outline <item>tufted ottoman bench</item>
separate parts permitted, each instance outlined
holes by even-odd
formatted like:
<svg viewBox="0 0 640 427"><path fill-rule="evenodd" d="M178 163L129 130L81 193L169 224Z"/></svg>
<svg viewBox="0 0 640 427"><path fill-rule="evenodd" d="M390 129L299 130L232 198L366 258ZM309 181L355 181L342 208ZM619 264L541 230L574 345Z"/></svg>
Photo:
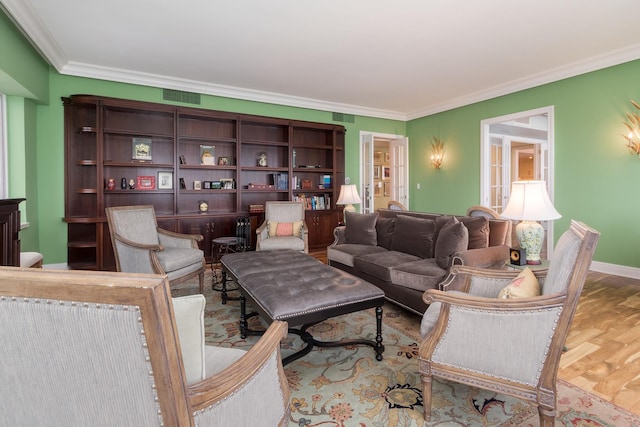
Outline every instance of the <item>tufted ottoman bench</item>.
<svg viewBox="0 0 640 427"><path fill-rule="evenodd" d="M242 339L248 335L261 333L248 329L247 318L258 315L269 322L276 320L286 321L290 326L303 325L299 328L289 327L289 332L300 336L306 345L299 351L283 359L284 365L307 354L312 350L313 346L328 347L363 344L372 346L376 353L376 359L380 361L384 350L382 343L382 307L384 303L384 292L377 287L350 274L322 263L310 256L300 252L291 250L242 252L224 255L221 261L224 274L229 274L239 286L241 293L241 310L240 327ZM361 339L344 340L328 342L315 340L306 329L329 318L374 307L376 314L376 341ZM257 312L247 314L246 309L248 299Z"/></svg>

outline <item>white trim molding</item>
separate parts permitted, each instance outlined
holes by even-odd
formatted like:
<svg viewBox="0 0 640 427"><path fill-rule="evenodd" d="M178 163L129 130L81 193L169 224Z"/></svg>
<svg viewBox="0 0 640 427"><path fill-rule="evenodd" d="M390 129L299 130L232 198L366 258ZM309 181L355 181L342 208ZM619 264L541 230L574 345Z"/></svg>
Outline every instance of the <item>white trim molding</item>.
<svg viewBox="0 0 640 427"><path fill-rule="evenodd" d="M634 279L640 280L640 268L607 263L596 261L592 261L590 269L592 271Z"/></svg>

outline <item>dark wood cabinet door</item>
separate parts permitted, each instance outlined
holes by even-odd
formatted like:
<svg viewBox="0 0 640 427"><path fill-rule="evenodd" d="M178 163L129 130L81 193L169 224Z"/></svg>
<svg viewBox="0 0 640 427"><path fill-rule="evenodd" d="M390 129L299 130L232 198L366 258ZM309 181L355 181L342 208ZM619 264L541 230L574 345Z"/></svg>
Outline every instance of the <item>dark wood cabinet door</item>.
<svg viewBox="0 0 640 427"><path fill-rule="evenodd" d="M312 210L306 212L306 221L309 228L309 248L316 249L328 246L333 242L333 231L338 224L340 219L340 212L337 210Z"/></svg>

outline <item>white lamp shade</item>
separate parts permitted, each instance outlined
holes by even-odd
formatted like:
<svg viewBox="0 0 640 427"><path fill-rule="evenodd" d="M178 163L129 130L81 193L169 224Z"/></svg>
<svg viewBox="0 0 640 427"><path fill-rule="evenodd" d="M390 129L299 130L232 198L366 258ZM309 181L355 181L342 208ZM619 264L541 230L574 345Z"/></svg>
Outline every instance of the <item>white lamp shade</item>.
<svg viewBox="0 0 640 427"><path fill-rule="evenodd" d="M501 216L508 219L536 221L551 220L560 218L561 216L554 207L548 195L544 181L516 181L512 183L510 199L506 207Z"/></svg>
<svg viewBox="0 0 640 427"><path fill-rule="evenodd" d="M362 202L361 198L358 194L357 187L356 185L342 185L341 187L339 196L336 204L341 205L345 205L358 204Z"/></svg>

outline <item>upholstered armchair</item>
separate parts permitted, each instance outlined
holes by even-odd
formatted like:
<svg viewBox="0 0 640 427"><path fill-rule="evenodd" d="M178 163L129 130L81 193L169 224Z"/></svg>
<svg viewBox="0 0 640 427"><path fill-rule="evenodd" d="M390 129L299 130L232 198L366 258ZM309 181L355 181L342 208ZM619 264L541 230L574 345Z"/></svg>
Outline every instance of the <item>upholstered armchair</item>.
<svg viewBox="0 0 640 427"><path fill-rule="evenodd" d="M291 249L308 253L308 229L305 220L305 209L303 204L298 202L278 201L267 201L265 204L265 220L261 226L256 230L257 239L256 244L256 250L261 251L283 249Z"/></svg>
<svg viewBox="0 0 640 427"><path fill-rule="evenodd" d="M599 236L598 232L579 222L572 221L570 227L558 241L548 269L536 270L537 283L529 272L480 269L469 267L453 267L452 274L460 279L451 281L459 289L429 290L424 293L424 301L430 305L423 316L421 331L423 338L419 351L419 369L422 376L425 420L429 420L431 412L431 383L434 376L514 396L530 402L538 407L541 426L553 426L556 413L556 381L559 361ZM507 299L497 298L500 293L512 295L525 287L523 276L529 284L540 284L540 295ZM522 278L515 281L516 275Z"/></svg>
<svg viewBox="0 0 640 427"><path fill-rule="evenodd" d="M394 201L392 200L388 202L387 207L388 209L395 210L407 211L407 209L405 206L405 205L398 201Z"/></svg>
<svg viewBox="0 0 640 427"><path fill-rule="evenodd" d="M3 267L0 271L0 400L1 425L9 426L215 426L286 426L289 420L289 391L281 362L280 341L286 335L287 323L275 321L255 345L247 350L204 346L204 296L196 295L172 299L166 276L109 272L65 271Z"/></svg>
<svg viewBox="0 0 640 427"><path fill-rule="evenodd" d="M199 292L203 293L204 285L205 260L203 251L199 249L198 242L203 240L203 236L176 233L158 228L154 208L150 205L128 206L110 207L105 209L115 258L117 271L122 272L166 274L173 285L197 276L199 280Z"/></svg>

